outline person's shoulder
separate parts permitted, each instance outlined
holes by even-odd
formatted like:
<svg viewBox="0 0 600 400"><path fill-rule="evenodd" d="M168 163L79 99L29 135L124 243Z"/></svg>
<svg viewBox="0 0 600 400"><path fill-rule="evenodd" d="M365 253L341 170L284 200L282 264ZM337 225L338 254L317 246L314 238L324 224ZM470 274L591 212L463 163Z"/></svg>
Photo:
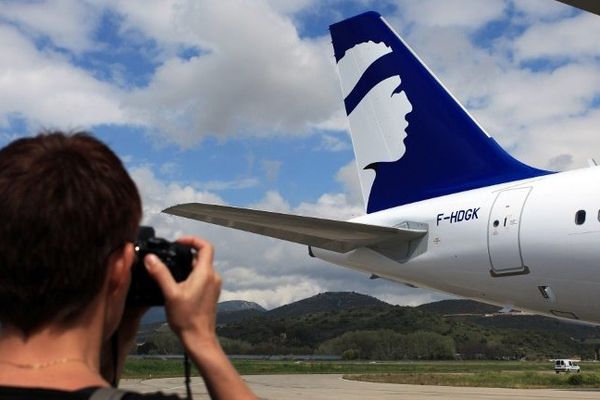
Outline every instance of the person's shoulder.
<svg viewBox="0 0 600 400"><path fill-rule="evenodd" d="M87 388L75 391L67 391L55 389L45 388L17 387L19 386L0 386L0 400L31 400L35 399L42 400L63 400L67 399L78 400L87 399L92 392L96 389L94 388Z"/></svg>
<svg viewBox="0 0 600 400"><path fill-rule="evenodd" d="M63 400L67 399L78 400L89 399L95 392L98 388L86 388L74 391L68 391L52 389L0 386L0 400L31 400L35 399L42 400ZM121 400L182 400L179 396L172 394L165 394L161 392L147 393L126 392Z"/></svg>

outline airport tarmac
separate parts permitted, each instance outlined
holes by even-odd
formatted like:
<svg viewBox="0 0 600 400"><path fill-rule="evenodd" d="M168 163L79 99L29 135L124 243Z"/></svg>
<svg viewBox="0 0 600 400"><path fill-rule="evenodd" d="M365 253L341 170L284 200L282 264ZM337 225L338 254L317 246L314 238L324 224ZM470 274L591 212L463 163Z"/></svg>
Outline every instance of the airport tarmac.
<svg viewBox="0 0 600 400"><path fill-rule="evenodd" d="M414 400L437 399L457 400L468 399L503 400L508 398L515 399L600 399L600 390L523 389L510 389L409 385L370 383L344 380L338 373L306 375L253 375L243 376L245 380L260 399L295 400L321 400L406 399ZM184 378L165 378L161 379L137 380L121 380L120 389L144 392L162 391L167 393L185 394ZM192 378L192 391L195 399L209 399L205 386L200 378Z"/></svg>

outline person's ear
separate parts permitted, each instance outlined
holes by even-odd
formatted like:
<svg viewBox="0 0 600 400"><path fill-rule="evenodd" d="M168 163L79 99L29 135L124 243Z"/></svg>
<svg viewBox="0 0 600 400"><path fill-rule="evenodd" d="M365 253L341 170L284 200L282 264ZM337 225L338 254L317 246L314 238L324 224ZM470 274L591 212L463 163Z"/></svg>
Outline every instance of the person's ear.
<svg viewBox="0 0 600 400"><path fill-rule="evenodd" d="M135 256L134 243L128 242L121 248L117 250L110 256L108 269L109 273L109 295L114 295L123 291L127 292L130 283L131 275L131 269Z"/></svg>
<svg viewBox="0 0 600 400"><path fill-rule="evenodd" d="M129 242L113 252L109 258L104 292L103 292L105 308L105 320L103 334L105 339L114 333L118 326L122 318L131 279L131 270L135 255L134 247L133 243Z"/></svg>

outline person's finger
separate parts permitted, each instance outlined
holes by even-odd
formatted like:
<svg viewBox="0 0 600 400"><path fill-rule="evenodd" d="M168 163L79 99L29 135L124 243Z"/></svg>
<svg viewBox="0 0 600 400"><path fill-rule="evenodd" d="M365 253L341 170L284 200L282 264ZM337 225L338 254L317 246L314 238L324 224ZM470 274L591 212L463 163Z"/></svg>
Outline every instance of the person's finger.
<svg viewBox="0 0 600 400"><path fill-rule="evenodd" d="M197 237L189 236L184 236L177 240L178 243L190 246L196 249L198 261L207 263L211 266L213 261L214 255L214 246L209 242L203 239Z"/></svg>
<svg viewBox="0 0 600 400"><path fill-rule="evenodd" d="M165 298L170 297L176 290L176 282L168 269L156 255L152 254L145 255L144 262L145 266L149 274L157 283L161 289Z"/></svg>
<svg viewBox="0 0 600 400"><path fill-rule="evenodd" d="M210 242L196 236L183 236L179 238L176 241L183 244L189 245L196 248L196 247L200 248L206 245L210 244Z"/></svg>
<svg viewBox="0 0 600 400"><path fill-rule="evenodd" d="M209 242L196 237L183 237L178 240L178 243L190 246L196 249L196 258L192 265L192 271L188 279L195 282L202 281L207 274L214 273L213 263L214 255L214 246Z"/></svg>

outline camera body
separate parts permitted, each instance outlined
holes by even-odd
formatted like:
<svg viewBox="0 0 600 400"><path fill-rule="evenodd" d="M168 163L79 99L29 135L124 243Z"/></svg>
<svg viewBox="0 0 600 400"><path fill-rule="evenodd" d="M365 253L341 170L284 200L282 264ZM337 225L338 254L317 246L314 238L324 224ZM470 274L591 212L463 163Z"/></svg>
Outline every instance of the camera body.
<svg viewBox="0 0 600 400"><path fill-rule="evenodd" d="M164 305L164 298L159 286L148 273L144 265L144 257L148 254L154 254L167 266L175 281L180 282L186 279L191 272L194 253L191 247L174 242L170 242L164 239L155 237L155 233L153 227L143 226L140 229L137 240L134 244L136 256L136 259L132 268L132 277L127 299L127 306L160 306Z"/></svg>

